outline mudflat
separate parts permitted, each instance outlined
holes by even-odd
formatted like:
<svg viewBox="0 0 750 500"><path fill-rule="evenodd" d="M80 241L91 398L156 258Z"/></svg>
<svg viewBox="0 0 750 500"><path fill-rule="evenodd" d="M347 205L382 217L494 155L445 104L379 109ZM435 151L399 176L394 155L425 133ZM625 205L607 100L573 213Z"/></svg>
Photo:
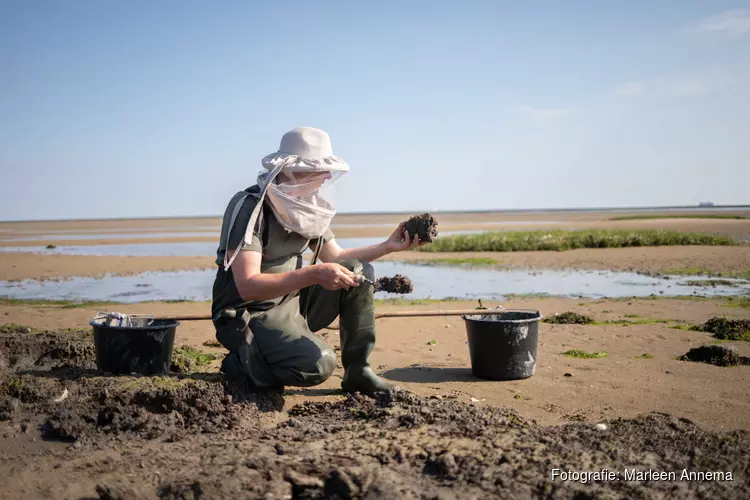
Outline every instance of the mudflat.
<svg viewBox="0 0 750 500"><path fill-rule="evenodd" d="M202 350L201 363L174 363L173 372L163 377L112 376L96 371L89 319L100 310L161 315L208 314L209 302L66 305L0 300L0 425L0 475L6 478L0 498L441 498L618 497L743 498L750 495L750 366L723 366L677 359L698 346L731 347L738 356L750 357L749 342L723 340L690 328L714 318L750 319L747 298L651 298L617 300L510 298L503 307L538 310L546 318L569 311L590 316L595 324L540 324L535 374L529 379L502 382L479 379L472 374L465 324L460 317L384 318L377 320L378 340L371 359L374 370L403 389L371 398L341 394L342 366L322 386L258 392L226 382L217 369L225 351L216 344L210 321L183 321L177 328L176 345ZM560 252L477 252L443 253L401 252L386 259L412 261L492 260L500 268L623 270L655 273L696 272L745 276L750 269L750 245L585 249ZM128 242L106 234L140 233L132 242L214 241L219 221L209 218L132 221L85 221L0 224L0 245L15 246L14 235L95 233L102 238L37 240L32 245L84 245ZM748 238L748 220L680 219L611 221L612 214L489 214L438 214L439 230L514 228L662 228ZM127 257L7 253L0 255L0 280L45 279L213 268L213 257ZM376 312L475 308L475 301L379 301ZM561 481L559 472L602 470L617 474L617 480ZM336 235L387 237L392 228L341 226ZM368 224L398 224L402 214L367 216ZM338 331L325 328L319 334L338 352ZM648 471L675 474L674 480L648 481ZM343 216L336 223L361 225L362 216ZM199 236L167 236L188 231Z"/></svg>
<svg viewBox="0 0 750 500"><path fill-rule="evenodd" d="M0 498L238 498L357 498L519 498L592 495L603 497L670 495L685 498L739 498L747 496L750 435L750 367L721 367L675 359L692 347L713 342L708 334L673 328L727 313L748 318L748 311L718 300L581 301L562 299L511 300L504 306L539 310L547 317L566 310L589 314L600 322L627 319L631 324L557 325L541 323L536 375L523 381L493 382L472 377L464 327L460 318L399 318L378 320L378 344L371 358L376 371L405 389L371 398L340 395L341 366L322 387L256 393L225 382L216 372L218 360L193 371L178 371L163 377L112 377L95 371L93 343L85 325L96 309L22 304L0 305L4 320L29 326L5 326L0 334L0 440L0 472L6 479ZM177 342L218 354L209 323L184 321L177 329ZM164 314L196 313L209 307L204 303L117 305L122 312ZM427 304L378 304L378 310L467 308L472 303L438 302ZM559 474L604 469L616 475L617 480L563 481ZM594 359L569 358L563 353L576 348L605 354ZM322 335L338 351L337 333L328 329ZM647 481L653 471L673 475L669 480ZM747 343L733 342L744 355L750 354Z"/></svg>

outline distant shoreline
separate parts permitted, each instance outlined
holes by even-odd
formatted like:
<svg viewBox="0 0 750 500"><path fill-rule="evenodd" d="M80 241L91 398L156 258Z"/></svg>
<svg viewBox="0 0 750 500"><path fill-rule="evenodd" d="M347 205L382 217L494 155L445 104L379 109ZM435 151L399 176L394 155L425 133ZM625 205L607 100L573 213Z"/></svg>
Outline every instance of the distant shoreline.
<svg viewBox="0 0 750 500"><path fill-rule="evenodd" d="M339 212L336 216L386 216L429 212L435 214L457 215L472 214L532 214L555 213L603 213L679 211L700 212L710 212L732 210L750 210L750 204L746 205L725 205L703 206L691 205L624 207L560 208L497 209L477 210L430 210L422 209L410 211L379 211ZM0 220L0 223L72 222L131 221L160 220L182 220L221 219L223 214L214 215L159 216L139 217L115 217L93 218L55 219L14 219Z"/></svg>

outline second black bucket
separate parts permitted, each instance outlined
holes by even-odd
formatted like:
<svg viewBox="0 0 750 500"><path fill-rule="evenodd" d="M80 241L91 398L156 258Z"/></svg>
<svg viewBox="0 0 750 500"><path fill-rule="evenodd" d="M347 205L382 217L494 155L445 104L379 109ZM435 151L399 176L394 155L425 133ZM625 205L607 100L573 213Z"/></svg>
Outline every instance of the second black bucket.
<svg viewBox="0 0 750 500"><path fill-rule="evenodd" d="M109 326L105 324L103 319L95 319L89 323L93 327L97 367L100 371L116 374L126 374L159 375L169 373L170 369L176 329L178 322L169 320L155 320L148 326L133 327Z"/></svg>
<svg viewBox="0 0 750 500"><path fill-rule="evenodd" d="M525 310L502 310L492 315L472 315L462 316L466 325L472 369L472 373L477 377L494 380L512 380L528 378L535 374L537 355L539 321L542 317L539 311Z"/></svg>

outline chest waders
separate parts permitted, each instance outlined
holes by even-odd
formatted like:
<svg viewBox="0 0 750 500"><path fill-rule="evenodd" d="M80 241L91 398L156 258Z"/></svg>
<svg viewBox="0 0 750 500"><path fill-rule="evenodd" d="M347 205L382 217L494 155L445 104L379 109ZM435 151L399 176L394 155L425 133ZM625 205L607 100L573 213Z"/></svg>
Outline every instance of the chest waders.
<svg viewBox="0 0 750 500"><path fill-rule="evenodd" d="M222 370L229 378L246 379L258 388L289 386L315 386L327 380L336 368L336 357L334 352L316 332L332 323L339 317L342 363L345 372L342 383L342 390L367 394L394 388L372 371L368 359L375 344L375 322L374 295L371 285L364 283L347 290L328 290L318 285L305 288L284 298L279 304L265 311L252 311L252 303L241 309L223 309L216 316L217 339L231 352L222 363ZM290 254L285 262L263 263L263 273L279 273L301 268L303 248L299 254ZM356 274L361 274L374 282L374 270L369 263L357 260L346 260L338 263ZM264 235L269 234L268 241L263 243L265 257L267 248L274 249L276 231L268 231L268 226L276 222L272 217L265 217ZM322 238L318 238L311 265L315 264L322 248Z"/></svg>

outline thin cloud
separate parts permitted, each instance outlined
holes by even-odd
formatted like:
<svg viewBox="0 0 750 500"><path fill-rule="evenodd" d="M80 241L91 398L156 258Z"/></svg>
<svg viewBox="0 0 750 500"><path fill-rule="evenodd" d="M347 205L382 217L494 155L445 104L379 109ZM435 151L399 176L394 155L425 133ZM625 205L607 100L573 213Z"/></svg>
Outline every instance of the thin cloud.
<svg viewBox="0 0 750 500"><path fill-rule="evenodd" d="M719 13L706 19L695 28L695 31L699 33L718 33L733 38L738 38L750 33L750 10L731 10Z"/></svg>
<svg viewBox="0 0 750 500"><path fill-rule="evenodd" d="M626 96L644 94L647 90L647 85L642 82L634 81L636 82L629 82L621 84L615 87L612 93L616 96Z"/></svg>
<svg viewBox="0 0 750 500"><path fill-rule="evenodd" d="M540 107L528 106L524 105L519 107L518 110L521 112L531 116L545 118L554 118L562 116L568 113L570 111L568 109L560 108L554 108Z"/></svg>
<svg viewBox="0 0 750 500"><path fill-rule="evenodd" d="M708 73L704 74L684 75L659 78L645 82L636 81L619 84L611 90L610 95L623 98L634 97L675 98L688 98L702 96L723 91L738 83L739 77L720 73Z"/></svg>

